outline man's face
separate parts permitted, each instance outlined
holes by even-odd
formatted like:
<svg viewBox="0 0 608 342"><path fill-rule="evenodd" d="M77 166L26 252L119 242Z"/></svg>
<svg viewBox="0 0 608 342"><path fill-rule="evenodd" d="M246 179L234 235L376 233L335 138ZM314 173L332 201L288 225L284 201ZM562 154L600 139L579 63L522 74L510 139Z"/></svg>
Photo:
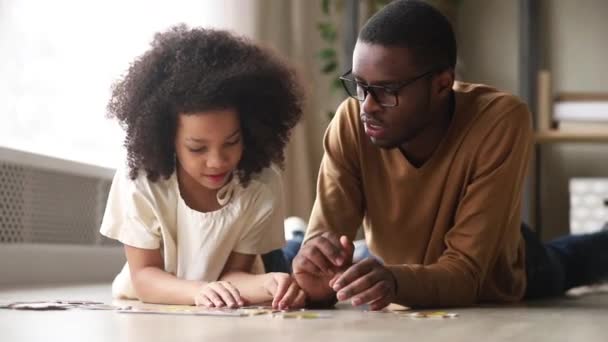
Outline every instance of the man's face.
<svg viewBox="0 0 608 342"><path fill-rule="evenodd" d="M433 115L432 110L434 101L431 84L434 73L418 79L396 91L398 105L394 107L384 107L369 93L361 104L360 117L365 128L366 133L374 144L382 148L394 148L413 139L433 121ZM407 48L385 46L358 41L356 45L353 56L353 65L352 74L356 81L363 85L391 86L413 79L428 72L415 66L411 53Z"/></svg>

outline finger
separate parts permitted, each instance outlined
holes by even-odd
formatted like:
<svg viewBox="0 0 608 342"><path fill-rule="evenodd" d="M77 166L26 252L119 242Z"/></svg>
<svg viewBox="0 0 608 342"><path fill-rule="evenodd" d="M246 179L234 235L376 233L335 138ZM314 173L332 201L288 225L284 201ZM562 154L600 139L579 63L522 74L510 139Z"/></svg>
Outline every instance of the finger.
<svg viewBox="0 0 608 342"><path fill-rule="evenodd" d="M347 256L347 258L350 258L351 263L354 252L354 245L347 236L343 235L340 238L340 242Z"/></svg>
<svg viewBox="0 0 608 342"><path fill-rule="evenodd" d="M243 306L244 302L240 294L240 292L232 283L228 282L223 282L224 287L230 292L232 296L235 300L237 305L239 306Z"/></svg>
<svg viewBox="0 0 608 342"><path fill-rule="evenodd" d="M373 268L377 267L378 265L377 261L371 258L367 258L360 262L351 266L337 279L335 281L332 288L336 291L339 291L348 285L353 283L359 278L371 272Z"/></svg>
<svg viewBox="0 0 608 342"><path fill-rule="evenodd" d="M220 295L216 292L214 288L208 287L207 288L204 294L205 295L206 295L208 299L212 302L215 307L223 307L225 303L222 300Z"/></svg>
<svg viewBox="0 0 608 342"><path fill-rule="evenodd" d="M216 282L211 285L212 287L221 298L224 303L229 307L231 307L231 308L236 306L237 300L233 297L232 293L228 290L224 282Z"/></svg>
<svg viewBox="0 0 608 342"><path fill-rule="evenodd" d="M200 294L195 297L195 305L198 306L212 307L214 306L213 303L204 295Z"/></svg>
<svg viewBox="0 0 608 342"><path fill-rule="evenodd" d="M312 241L328 260L336 266L341 266L348 260L347 250L345 250L339 239L334 236L320 236Z"/></svg>
<svg viewBox="0 0 608 342"><path fill-rule="evenodd" d="M369 309L373 311L384 309L386 307L391 303L388 296L387 297L381 298L377 300L370 303L369 304Z"/></svg>
<svg viewBox="0 0 608 342"><path fill-rule="evenodd" d="M313 263L305 256L303 252L296 255L292 264L292 267L294 274L303 273L317 274L321 274L322 270Z"/></svg>
<svg viewBox="0 0 608 342"><path fill-rule="evenodd" d="M279 309L283 310L285 309L289 309L292 305L296 298L300 290L299 286L294 282L291 284L281 300L280 299L279 305Z"/></svg>
<svg viewBox="0 0 608 342"><path fill-rule="evenodd" d="M330 274L334 266L332 262L318 246L314 245L304 251L304 256L323 273Z"/></svg>
<svg viewBox="0 0 608 342"><path fill-rule="evenodd" d="M290 307L295 309L304 307L306 303L306 295L304 291L300 289L296 298Z"/></svg>
<svg viewBox="0 0 608 342"><path fill-rule="evenodd" d="M351 301L352 305L357 306L368 303L368 304L376 301L381 299L390 297L390 287L387 281L383 280L375 283L374 285L364 290L359 292L357 295L353 296Z"/></svg>
<svg viewBox="0 0 608 342"><path fill-rule="evenodd" d="M333 290L333 287L336 281L340 278L343 273L344 272L338 272L331 278L328 284L330 288L331 287Z"/></svg>
<svg viewBox="0 0 608 342"><path fill-rule="evenodd" d="M272 306L274 309L279 308L280 304L279 304L285 294L288 290L291 282L290 283L289 278L278 278L280 279L276 279L276 288L274 292Z"/></svg>

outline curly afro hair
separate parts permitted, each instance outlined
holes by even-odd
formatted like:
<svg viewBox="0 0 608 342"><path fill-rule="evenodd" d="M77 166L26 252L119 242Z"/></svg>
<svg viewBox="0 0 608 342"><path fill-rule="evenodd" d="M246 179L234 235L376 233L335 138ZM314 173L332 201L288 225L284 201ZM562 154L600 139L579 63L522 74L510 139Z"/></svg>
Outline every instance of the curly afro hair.
<svg viewBox="0 0 608 342"><path fill-rule="evenodd" d="M117 118L126 133L127 162L132 180L136 178L140 170L144 170L151 181L156 181L160 177L168 178L175 170L175 136L178 115L218 109L236 109L240 119L244 149L242 158L237 166L236 172L243 184L247 184L252 176L273 163L282 166L284 159L284 148L288 141L290 132L301 118L303 95L295 71L272 53L243 38L237 37L225 31L199 28L190 28L182 24L156 34L149 50L133 62L125 76L113 85L111 98L108 104L108 116Z"/></svg>

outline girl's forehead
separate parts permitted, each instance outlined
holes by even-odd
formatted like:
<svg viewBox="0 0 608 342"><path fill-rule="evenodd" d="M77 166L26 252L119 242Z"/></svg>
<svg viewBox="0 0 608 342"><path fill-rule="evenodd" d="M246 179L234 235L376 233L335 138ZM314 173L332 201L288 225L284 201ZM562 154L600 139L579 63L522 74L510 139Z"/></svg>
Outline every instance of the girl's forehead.
<svg viewBox="0 0 608 342"><path fill-rule="evenodd" d="M223 110L212 110L178 115L177 134L178 135L191 140L196 140L200 141L207 140L224 139L232 135L239 130L240 126L239 118L235 110L229 109Z"/></svg>

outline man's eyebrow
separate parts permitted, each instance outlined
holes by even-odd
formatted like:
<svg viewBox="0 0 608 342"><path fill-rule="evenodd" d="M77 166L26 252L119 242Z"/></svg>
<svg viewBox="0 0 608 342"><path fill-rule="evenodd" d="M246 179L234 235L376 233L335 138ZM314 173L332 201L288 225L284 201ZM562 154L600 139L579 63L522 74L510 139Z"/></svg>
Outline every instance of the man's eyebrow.
<svg viewBox="0 0 608 342"><path fill-rule="evenodd" d="M366 85L388 86L392 85L396 85L401 82L398 80L386 80L378 81L371 83L369 83L359 76L353 73L352 72L353 77L356 81Z"/></svg>

